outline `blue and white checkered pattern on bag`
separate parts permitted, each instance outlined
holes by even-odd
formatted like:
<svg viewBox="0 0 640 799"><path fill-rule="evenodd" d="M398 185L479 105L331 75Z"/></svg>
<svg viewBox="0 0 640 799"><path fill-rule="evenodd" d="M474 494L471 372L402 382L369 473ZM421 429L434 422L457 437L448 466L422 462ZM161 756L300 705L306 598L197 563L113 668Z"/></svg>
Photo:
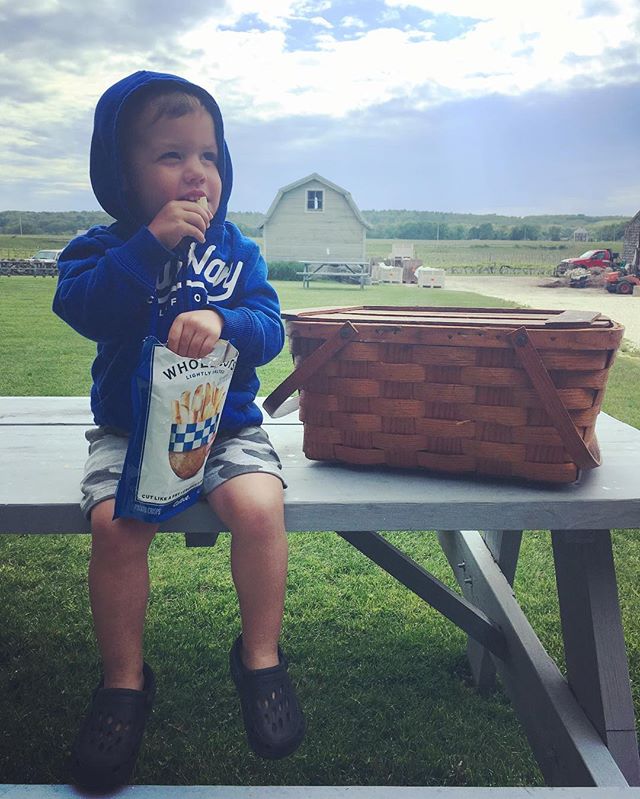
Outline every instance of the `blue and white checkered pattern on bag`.
<svg viewBox="0 0 640 799"><path fill-rule="evenodd" d="M171 429L169 445L169 451L176 452L184 452L197 449L209 443L209 439L215 430L217 417L213 417L196 423L180 424L172 424Z"/></svg>

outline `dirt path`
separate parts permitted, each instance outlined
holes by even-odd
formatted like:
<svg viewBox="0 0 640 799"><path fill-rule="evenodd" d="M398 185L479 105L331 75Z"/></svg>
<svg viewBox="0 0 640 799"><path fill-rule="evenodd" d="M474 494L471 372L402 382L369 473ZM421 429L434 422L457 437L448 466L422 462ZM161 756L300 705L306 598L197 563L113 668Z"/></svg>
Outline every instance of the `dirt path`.
<svg viewBox="0 0 640 799"><path fill-rule="evenodd" d="M555 310L561 309L584 310L591 310L600 312L625 326L625 336L636 348L640 348L640 297L610 294L603 288L574 289L566 287L547 288L542 285L550 280L539 277L465 276L453 275L446 275L446 289L472 291L536 308Z"/></svg>

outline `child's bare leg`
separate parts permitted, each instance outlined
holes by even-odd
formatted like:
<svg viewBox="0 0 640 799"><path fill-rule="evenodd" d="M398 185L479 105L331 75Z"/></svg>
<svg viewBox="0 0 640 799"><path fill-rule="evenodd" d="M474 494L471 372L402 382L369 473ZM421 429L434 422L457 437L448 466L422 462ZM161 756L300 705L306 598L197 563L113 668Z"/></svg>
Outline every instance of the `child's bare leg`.
<svg viewBox="0 0 640 799"><path fill-rule="evenodd" d="M281 481L271 474L257 472L236 476L212 491L207 497L212 509L232 533L231 552L232 573L239 601L242 625L242 660L248 669L267 668L278 664L278 642L281 631L287 571L288 547L284 523L283 489Z"/></svg>
<svg viewBox="0 0 640 799"><path fill-rule="evenodd" d="M149 578L147 553L158 526L130 519L113 520L114 500L107 500L94 507L91 513L92 549L89 571L89 586L94 625L104 669L104 687L142 690L144 683L142 674L143 660L143 630L149 590Z"/></svg>

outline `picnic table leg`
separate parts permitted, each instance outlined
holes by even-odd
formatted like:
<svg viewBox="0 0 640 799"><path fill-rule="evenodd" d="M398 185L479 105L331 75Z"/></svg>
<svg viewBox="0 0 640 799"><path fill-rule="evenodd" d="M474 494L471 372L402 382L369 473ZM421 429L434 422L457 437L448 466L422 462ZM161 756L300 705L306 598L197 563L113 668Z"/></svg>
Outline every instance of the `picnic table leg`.
<svg viewBox="0 0 640 799"><path fill-rule="evenodd" d="M484 542L510 585L513 585L522 537L522 531L516 530L497 530L495 531L485 531L481 533ZM467 646L467 655L473 678L474 683L481 692L488 692L494 688L496 671L494 663L487 649L472 637L468 637Z"/></svg>
<svg viewBox="0 0 640 799"><path fill-rule="evenodd" d="M503 636L487 616L470 602L461 597L375 531L357 532L338 531L340 536L421 598L470 635L476 637L483 642L482 647L503 659L506 653Z"/></svg>
<svg viewBox="0 0 640 799"><path fill-rule="evenodd" d="M615 570L609 530L585 530L581 531L551 531L565 652L567 676L571 690L607 746L630 785L640 785L640 763L628 665L619 605Z"/></svg>
<svg viewBox="0 0 640 799"><path fill-rule="evenodd" d="M628 783L619 766L558 668L544 648L516 600L512 589L478 531L438 531L438 538L461 586L473 601L503 631L507 644L506 659L494 658L498 674L524 729L547 784L557 786L626 787ZM464 576L458 564L466 564Z"/></svg>

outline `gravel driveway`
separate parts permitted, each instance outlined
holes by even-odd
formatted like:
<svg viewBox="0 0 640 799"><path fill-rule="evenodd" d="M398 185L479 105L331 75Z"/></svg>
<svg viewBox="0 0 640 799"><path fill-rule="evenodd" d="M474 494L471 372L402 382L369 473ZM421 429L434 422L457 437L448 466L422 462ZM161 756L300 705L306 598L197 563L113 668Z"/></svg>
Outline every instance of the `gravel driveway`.
<svg viewBox="0 0 640 799"><path fill-rule="evenodd" d="M640 348L640 297L610 294L603 288L594 288L574 289L566 287L544 287L544 282L549 282L549 278L535 277L474 276L446 275L445 288L452 290L472 291L534 308L553 310L590 310L599 312L624 325L626 339L633 344L634 348Z"/></svg>

